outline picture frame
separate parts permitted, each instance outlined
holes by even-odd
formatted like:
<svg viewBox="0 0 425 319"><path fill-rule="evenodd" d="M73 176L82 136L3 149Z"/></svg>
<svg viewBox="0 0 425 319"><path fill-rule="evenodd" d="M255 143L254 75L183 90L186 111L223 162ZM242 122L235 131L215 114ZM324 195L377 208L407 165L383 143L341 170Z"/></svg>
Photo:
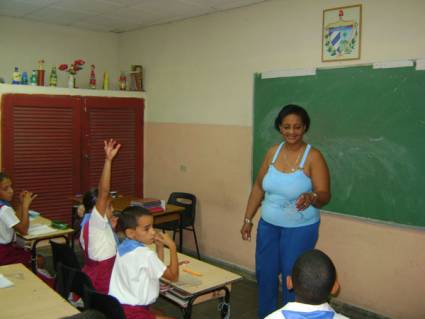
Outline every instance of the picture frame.
<svg viewBox="0 0 425 319"><path fill-rule="evenodd" d="M328 62L360 59L361 53L361 37L362 15L362 5L360 4L328 9L323 10L322 39L322 62Z"/></svg>

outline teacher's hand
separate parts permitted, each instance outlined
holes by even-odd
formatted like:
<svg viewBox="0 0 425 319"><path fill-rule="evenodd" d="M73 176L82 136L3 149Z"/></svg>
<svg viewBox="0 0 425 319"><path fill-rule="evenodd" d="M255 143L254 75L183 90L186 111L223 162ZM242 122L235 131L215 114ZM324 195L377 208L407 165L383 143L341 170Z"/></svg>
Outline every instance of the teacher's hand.
<svg viewBox="0 0 425 319"><path fill-rule="evenodd" d="M298 211L302 211L304 210L314 203L315 198L316 200L317 195L316 193L310 192L308 193L302 193L298 198L296 202L296 207Z"/></svg>
<svg viewBox="0 0 425 319"><path fill-rule="evenodd" d="M251 223L244 223L242 227L240 233L241 231L242 239L246 241L250 241L251 239L251 233L253 224Z"/></svg>

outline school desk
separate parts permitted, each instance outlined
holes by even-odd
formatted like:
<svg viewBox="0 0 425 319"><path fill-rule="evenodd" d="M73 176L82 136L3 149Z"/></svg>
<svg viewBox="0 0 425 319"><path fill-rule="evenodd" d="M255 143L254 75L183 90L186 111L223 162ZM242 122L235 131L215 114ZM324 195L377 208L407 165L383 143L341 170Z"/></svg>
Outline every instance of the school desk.
<svg viewBox="0 0 425 319"><path fill-rule="evenodd" d="M232 283L243 278L241 276L186 255L178 253L178 259L180 264L179 269L179 280L176 282L166 282L169 286L169 290L162 291L160 295L165 299L177 305L182 309L184 319L191 319L192 306L203 302L215 299L221 299L220 305L221 318L225 318L230 306L230 293ZM165 248L164 255L164 260L165 264L169 264L169 250ZM156 249L152 245L150 249Z"/></svg>
<svg viewBox="0 0 425 319"><path fill-rule="evenodd" d="M1 304L0 317L10 319L30 319L34 318L41 319L55 319L77 314L78 310L71 305L22 264L10 264L12 265L0 266L0 274L13 283L13 287L4 288L0 288L0 296Z"/></svg>
<svg viewBox="0 0 425 319"><path fill-rule="evenodd" d="M21 238L25 241L30 243L31 249L31 265L33 272L36 272L36 266L37 246L39 242L50 239L63 237L68 245L72 237L73 232L75 231L71 228L64 229L57 229L54 231L46 233L21 235L17 232L17 236ZM33 226L39 226L44 225L48 226L52 224L52 220L39 216L30 221L30 228Z"/></svg>

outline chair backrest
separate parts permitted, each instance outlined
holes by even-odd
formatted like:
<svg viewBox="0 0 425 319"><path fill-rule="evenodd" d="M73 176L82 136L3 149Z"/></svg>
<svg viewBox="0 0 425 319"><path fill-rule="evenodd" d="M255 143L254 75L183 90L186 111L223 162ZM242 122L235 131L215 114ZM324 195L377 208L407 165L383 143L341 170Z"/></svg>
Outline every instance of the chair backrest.
<svg viewBox="0 0 425 319"><path fill-rule="evenodd" d="M56 290L63 298L68 299L68 297L71 292L78 295L83 299L85 306L87 301L85 299L86 295L85 290L86 287L94 289L91 281L89 277L85 273L78 269L73 268L58 262L57 267Z"/></svg>
<svg viewBox="0 0 425 319"><path fill-rule="evenodd" d="M183 227L194 225L195 221L197 200L195 195L189 193L177 192L172 192L168 200L168 204L172 204L178 206L184 207L185 211L182 214L182 221Z"/></svg>
<svg viewBox="0 0 425 319"><path fill-rule="evenodd" d="M93 309L98 311L104 314L107 319L127 319L119 301L115 297L97 292L92 288L86 287L85 292L86 293L85 300L87 300L87 309Z"/></svg>
<svg viewBox="0 0 425 319"><path fill-rule="evenodd" d="M74 251L71 247L64 243L58 243L51 240L49 240L52 249L53 263L53 265L56 272L57 270L57 265L60 261L63 264L76 269L81 269L81 267L78 261L78 259Z"/></svg>

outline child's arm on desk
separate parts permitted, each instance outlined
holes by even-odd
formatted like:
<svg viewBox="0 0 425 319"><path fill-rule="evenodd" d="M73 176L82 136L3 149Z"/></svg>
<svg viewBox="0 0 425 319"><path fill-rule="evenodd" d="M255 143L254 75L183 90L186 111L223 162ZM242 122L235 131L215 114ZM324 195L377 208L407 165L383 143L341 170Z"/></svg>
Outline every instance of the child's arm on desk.
<svg viewBox="0 0 425 319"><path fill-rule="evenodd" d="M156 241L158 257L162 260L164 259L164 255L163 248L164 245L168 247L170 256L170 262L165 271L162 278L172 281L177 281L179 276L179 268L176 245L173 240L165 233L156 233ZM162 250L161 248L162 245Z"/></svg>

